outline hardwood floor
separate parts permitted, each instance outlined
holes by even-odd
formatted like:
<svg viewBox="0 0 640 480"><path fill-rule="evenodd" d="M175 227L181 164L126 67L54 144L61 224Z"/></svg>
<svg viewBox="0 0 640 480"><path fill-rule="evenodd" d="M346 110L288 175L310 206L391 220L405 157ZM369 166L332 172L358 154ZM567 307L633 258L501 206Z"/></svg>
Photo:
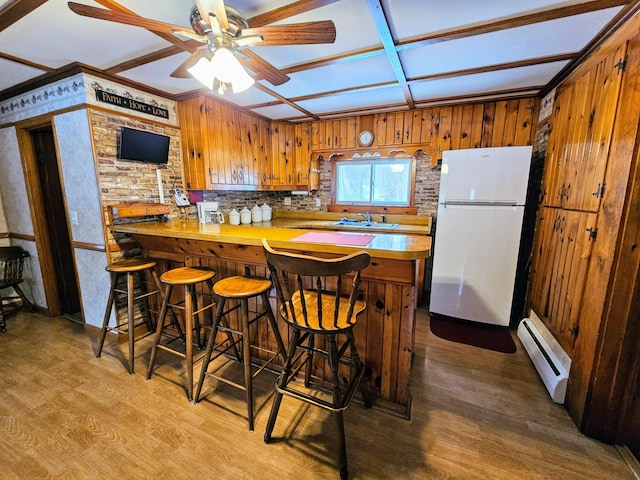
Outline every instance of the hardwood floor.
<svg viewBox="0 0 640 480"><path fill-rule="evenodd" d="M113 339L106 341L102 359L94 356L99 331L89 331L69 320L22 312L8 320L8 332L0 335L0 479L46 479L338 479L334 423L328 413L285 397L274 432L274 443L265 445L262 438L269 410L274 377L268 374L256 378L256 430L252 434L247 428L243 391L206 382L203 391L208 397L196 405L186 401L180 359L160 351L152 379L145 380L149 338L136 343L136 375L128 375L125 364L126 343L119 347ZM429 333L427 312L419 308L412 386L412 420L404 420L354 403L345 414L350 479L635 479L615 448L580 435L562 406L552 403L517 339L518 353L507 355L445 341Z"/></svg>

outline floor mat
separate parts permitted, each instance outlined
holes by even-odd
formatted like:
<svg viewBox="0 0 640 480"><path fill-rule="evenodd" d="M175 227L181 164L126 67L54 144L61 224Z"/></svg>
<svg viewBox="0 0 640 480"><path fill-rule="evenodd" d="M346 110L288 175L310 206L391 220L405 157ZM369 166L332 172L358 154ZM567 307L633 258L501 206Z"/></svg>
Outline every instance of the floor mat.
<svg viewBox="0 0 640 480"><path fill-rule="evenodd" d="M452 318L431 314L430 319L430 329L433 334L443 339L504 353L515 353L517 349L510 332L508 328L453 319Z"/></svg>

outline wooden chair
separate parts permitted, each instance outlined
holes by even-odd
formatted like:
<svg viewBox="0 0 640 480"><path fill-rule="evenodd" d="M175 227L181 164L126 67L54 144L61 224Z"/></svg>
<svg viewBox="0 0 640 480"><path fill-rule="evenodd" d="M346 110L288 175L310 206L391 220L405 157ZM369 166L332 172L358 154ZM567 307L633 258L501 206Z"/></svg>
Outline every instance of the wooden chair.
<svg viewBox="0 0 640 480"><path fill-rule="evenodd" d="M32 312L36 311L35 307L28 299L19 285L23 282L22 274L23 276L24 260L31 255L19 246L8 246L0 248L0 332L6 332L6 321L5 317L6 313L3 304L3 300L16 299L20 298L22 301L22 308L27 308ZM11 287L16 292L18 296L12 296L2 295L2 291Z"/></svg>
<svg viewBox="0 0 640 480"><path fill-rule="evenodd" d="M356 390L360 389L366 408L370 407L370 400L366 384L361 381L365 368L358 355L352 330L358 315L366 309L366 303L360 299L358 290L361 280L361 270L369 265L371 256L366 252L360 252L338 258L319 258L305 255L274 251L263 238L264 253L278 297L278 311L281 317L290 326L291 334L286 360L276 385L276 391L265 433L264 441L269 444L283 395L287 395L334 412L337 420L340 476L344 480L348 475L343 413L350 403ZM331 377L328 396L320 380L312 378L312 370L315 356L328 361ZM323 348L315 337L324 337L327 348ZM303 383L296 382L299 373L304 368ZM347 368L350 373L350 380L343 383L340 378L349 378L349 374L338 368ZM338 347L338 336L345 338L343 344Z"/></svg>

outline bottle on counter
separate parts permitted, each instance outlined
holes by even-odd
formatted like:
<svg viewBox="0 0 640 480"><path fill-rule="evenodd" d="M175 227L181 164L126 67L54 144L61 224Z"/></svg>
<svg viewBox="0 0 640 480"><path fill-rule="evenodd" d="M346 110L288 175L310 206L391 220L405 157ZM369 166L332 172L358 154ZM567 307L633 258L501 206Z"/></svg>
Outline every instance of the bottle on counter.
<svg viewBox="0 0 640 480"><path fill-rule="evenodd" d="M246 207L245 207L241 210L240 215L240 220L242 224L250 224L252 220L252 212Z"/></svg>
<svg viewBox="0 0 640 480"><path fill-rule="evenodd" d="M239 225L241 221L240 214L236 209L232 209L232 211L228 213L229 223L231 225Z"/></svg>
<svg viewBox="0 0 640 480"><path fill-rule="evenodd" d="M272 217L272 208L268 205L265 202L261 207L262 217L262 221L265 222L271 221Z"/></svg>
<svg viewBox="0 0 640 480"><path fill-rule="evenodd" d="M252 209L251 212L251 219L253 223L260 223L263 221L261 208L256 204Z"/></svg>

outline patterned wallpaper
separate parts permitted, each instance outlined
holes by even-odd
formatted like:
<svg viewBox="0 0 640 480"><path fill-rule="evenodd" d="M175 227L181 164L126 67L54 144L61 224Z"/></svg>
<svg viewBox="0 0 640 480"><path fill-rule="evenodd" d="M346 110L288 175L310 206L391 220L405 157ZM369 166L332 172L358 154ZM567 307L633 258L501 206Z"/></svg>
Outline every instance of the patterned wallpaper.
<svg viewBox="0 0 640 480"><path fill-rule="evenodd" d="M124 86L115 82L84 73L74 75L11 98L0 103L0 124L11 123L67 108L77 105L86 104L104 107L125 113L134 114L141 117L175 126L178 126L177 111L177 102L136 89ZM146 105L156 106L168 111L168 119L149 114L138 110L134 111L123 107L99 101L96 97L96 89L136 101Z"/></svg>

